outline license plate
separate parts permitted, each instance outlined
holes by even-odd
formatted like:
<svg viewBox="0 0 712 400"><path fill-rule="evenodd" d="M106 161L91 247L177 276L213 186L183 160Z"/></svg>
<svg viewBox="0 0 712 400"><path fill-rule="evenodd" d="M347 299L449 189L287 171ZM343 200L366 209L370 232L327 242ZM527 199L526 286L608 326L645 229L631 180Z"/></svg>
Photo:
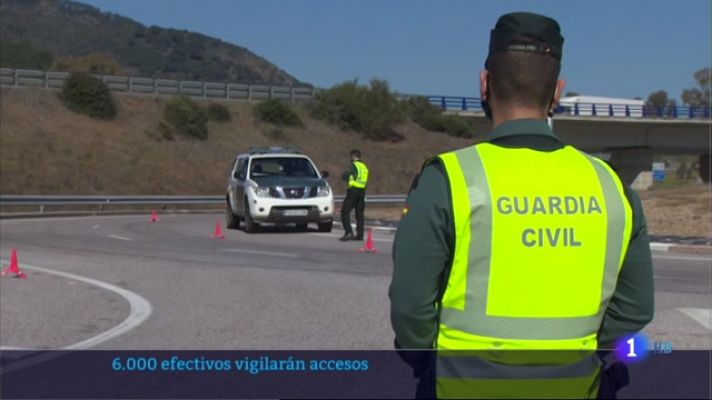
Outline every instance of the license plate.
<svg viewBox="0 0 712 400"><path fill-rule="evenodd" d="M287 216L307 216L308 214L308 210L284 210L284 215Z"/></svg>

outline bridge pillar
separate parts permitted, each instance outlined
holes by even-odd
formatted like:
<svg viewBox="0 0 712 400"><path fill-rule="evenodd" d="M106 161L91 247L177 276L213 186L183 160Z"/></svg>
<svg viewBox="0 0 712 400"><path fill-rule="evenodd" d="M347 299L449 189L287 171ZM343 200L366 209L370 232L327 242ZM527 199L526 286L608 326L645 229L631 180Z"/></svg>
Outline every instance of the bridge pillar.
<svg viewBox="0 0 712 400"><path fill-rule="evenodd" d="M704 154L700 155L699 162L699 174L704 183L711 183L711 172L710 167L711 169L711 164L710 160L711 156L710 154Z"/></svg>
<svg viewBox="0 0 712 400"><path fill-rule="evenodd" d="M608 162L618 174L623 181L630 184L636 179L641 172L651 170L652 166L652 150L648 147L634 147L630 148L610 148L603 151L612 154Z"/></svg>

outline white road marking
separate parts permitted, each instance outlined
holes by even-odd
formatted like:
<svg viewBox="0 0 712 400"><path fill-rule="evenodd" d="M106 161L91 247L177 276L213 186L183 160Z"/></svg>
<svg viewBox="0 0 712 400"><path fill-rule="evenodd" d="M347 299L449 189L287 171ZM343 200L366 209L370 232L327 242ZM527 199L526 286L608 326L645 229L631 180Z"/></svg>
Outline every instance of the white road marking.
<svg viewBox="0 0 712 400"><path fill-rule="evenodd" d="M101 226L97 224L95 226L94 224L92 228L95 229L97 229Z"/></svg>
<svg viewBox="0 0 712 400"><path fill-rule="evenodd" d="M397 228L391 227L374 227L371 229L376 230L386 231L390 232L393 231L397 231Z"/></svg>
<svg viewBox="0 0 712 400"><path fill-rule="evenodd" d="M315 236L326 237L335 238L339 238L343 235L338 235L323 233L313 233L310 235ZM386 242L390 243L393 242L393 239L389 239L375 238L374 236L373 241L376 242ZM362 242L358 241L356 242L360 243ZM365 243L365 239L363 242Z"/></svg>
<svg viewBox="0 0 712 400"><path fill-rule="evenodd" d="M367 231L371 229L375 231L379 230L382 231L390 232L394 232L398 230L399 229L395 227L379 226L370 226L368 225L364 227L366 232ZM333 229L341 231L343 231L343 228L341 223L335 221L334 224ZM355 224L352 224L352 231L355 231L357 227Z"/></svg>
<svg viewBox="0 0 712 400"><path fill-rule="evenodd" d="M651 256L655 259L679 260L702 261L707 261L711 263L710 265L712 265L712 258L706 257L679 255L674 256L672 255L660 255L654 254Z"/></svg>
<svg viewBox="0 0 712 400"><path fill-rule="evenodd" d="M712 309L698 308L678 308L678 310L685 314L699 323L703 326L708 330L712 331Z"/></svg>
<svg viewBox="0 0 712 400"><path fill-rule="evenodd" d="M108 235L108 237L120 240L127 241L132 241L133 239L127 237L116 235L110 234L112 235Z"/></svg>
<svg viewBox="0 0 712 400"><path fill-rule="evenodd" d="M278 256L283 257L298 258L299 255L291 253L287 253L267 251L250 250L242 249L225 249L225 251L239 253L256 254L265 255Z"/></svg>
<svg viewBox="0 0 712 400"><path fill-rule="evenodd" d="M132 220L149 220L145 215L132 214L130 215L103 215L101 216L91 215L72 217L53 217L49 216L44 218L43 217L35 218L25 218L3 219L0 220L0 224L24 224L34 222L61 221L83 221L100 219L103 220L123 219Z"/></svg>
<svg viewBox="0 0 712 400"><path fill-rule="evenodd" d="M654 243L650 243L650 249L653 251L669 252L670 247L674 246L672 244L662 243L658 243L652 242Z"/></svg>
<svg viewBox="0 0 712 400"><path fill-rule="evenodd" d="M152 313L153 309L150 303L145 299L137 294L114 285L101 281L71 273L23 264L21 269L33 270L55 275L69 279L84 282L112 292L122 297L128 301L130 308L129 316L119 324L110 329L99 334L84 340L62 348L61 350L83 350L95 346L126 333L136 328L148 319ZM30 357L17 362L3 366L3 373L8 373L54 357L53 353L46 353L35 357Z"/></svg>

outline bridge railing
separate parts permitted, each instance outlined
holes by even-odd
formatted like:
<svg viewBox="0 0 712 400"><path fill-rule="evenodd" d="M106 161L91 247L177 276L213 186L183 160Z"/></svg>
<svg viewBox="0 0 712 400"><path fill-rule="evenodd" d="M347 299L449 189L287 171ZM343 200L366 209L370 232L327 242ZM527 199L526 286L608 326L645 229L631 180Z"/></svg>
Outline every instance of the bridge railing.
<svg viewBox="0 0 712 400"><path fill-rule="evenodd" d="M610 117L656 118L689 119L710 119L710 109L705 107L662 107L619 104L597 103L578 103L562 102L555 111L556 114L579 116Z"/></svg>
<svg viewBox="0 0 712 400"><path fill-rule="evenodd" d="M445 111L462 111L483 112L480 98L470 97L440 96L427 96L428 101L432 104L439 107Z"/></svg>
<svg viewBox="0 0 712 400"><path fill-rule="evenodd" d="M661 107L603 103L562 102L555 110L555 114L575 116L604 117L643 118L699 119L710 119L710 108L702 107ZM456 111L483 112L480 98L472 97L438 96L427 96L429 102L445 111Z"/></svg>

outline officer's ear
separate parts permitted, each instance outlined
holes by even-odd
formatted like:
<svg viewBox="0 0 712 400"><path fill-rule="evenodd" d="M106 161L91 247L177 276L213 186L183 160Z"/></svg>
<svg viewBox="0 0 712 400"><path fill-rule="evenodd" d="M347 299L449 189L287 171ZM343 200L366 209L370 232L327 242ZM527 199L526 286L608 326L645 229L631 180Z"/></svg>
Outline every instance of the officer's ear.
<svg viewBox="0 0 712 400"><path fill-rule="evenodd" d="M488 87L489 80L488 79L489 72L485 69L484 69L480 71L479 79L480 81L480 98L484 101L489 101L488 96L489 92Z"/></svg>
<svg viewBox="0 0 712 400"><path fill-rule="evenodd" d="M558 106L561 95L565 86L566 82L564 79L558 79L557 82L554 95L552 99L552 103L550 106L551 110L555 109Z"/></svg>

